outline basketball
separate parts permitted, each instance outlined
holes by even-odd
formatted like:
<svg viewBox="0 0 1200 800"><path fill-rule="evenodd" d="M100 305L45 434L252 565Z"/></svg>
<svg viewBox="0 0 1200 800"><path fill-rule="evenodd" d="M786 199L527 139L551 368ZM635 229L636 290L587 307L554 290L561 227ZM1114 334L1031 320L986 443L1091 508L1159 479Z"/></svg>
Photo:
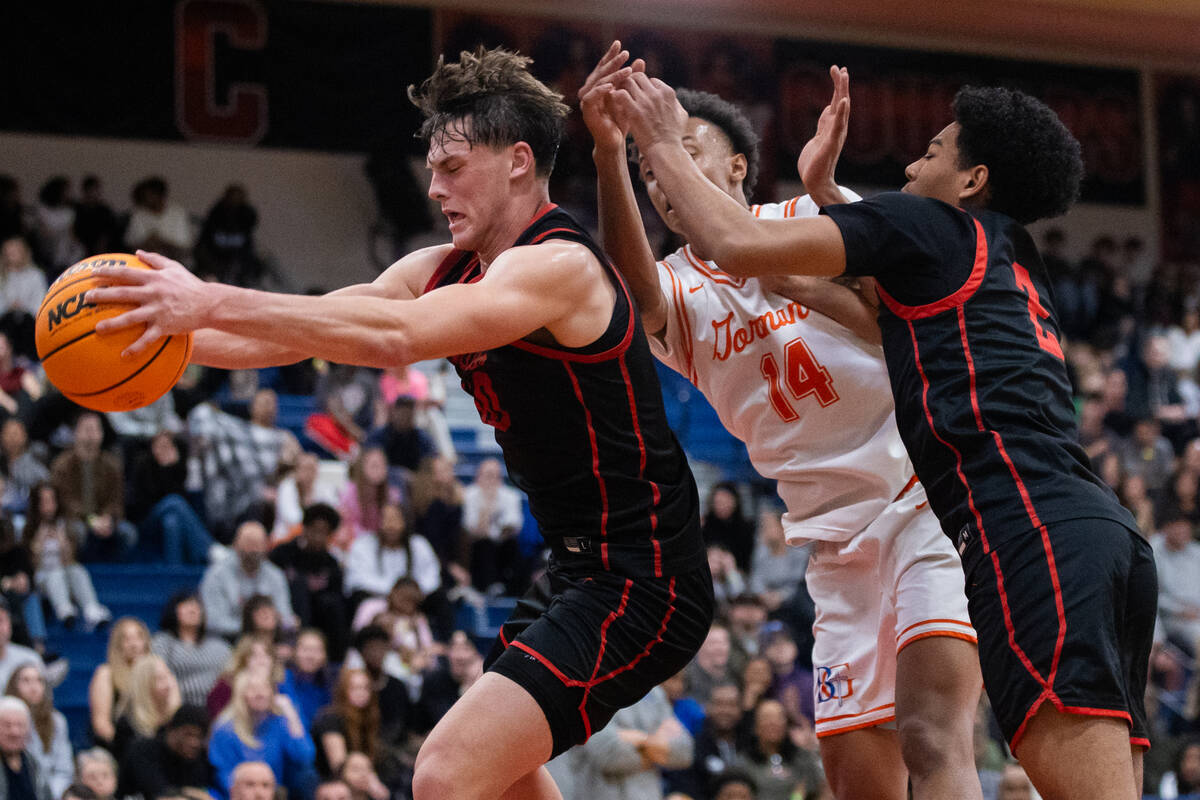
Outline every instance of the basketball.
<svg viewBox="0 0 1200 800"><path fill-rule="evenodd" d="M178 381L189 361L192 349L192 334L165 336L134 358L123 358L120 354L145 332L144 324L101 335L95 331L96 323L117 316L134 307L126 304L96 305L85 300L85 292L106 284L92 274L99 267L123 267L133 269L152 269L149 265L130 254L110 253L89 257L68 268L49 288L36 316L36 349L48 379L70 400L96 411L126 411L146 406L163 396Z"/></svg>

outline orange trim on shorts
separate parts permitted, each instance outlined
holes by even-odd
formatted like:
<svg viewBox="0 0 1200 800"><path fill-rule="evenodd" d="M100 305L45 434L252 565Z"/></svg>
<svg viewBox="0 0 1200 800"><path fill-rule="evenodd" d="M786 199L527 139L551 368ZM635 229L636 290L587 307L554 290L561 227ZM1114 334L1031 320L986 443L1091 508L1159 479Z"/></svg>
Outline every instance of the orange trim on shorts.
<svg viewBox="0 0 1200 800"><path fill-rule="evenodd" d="M896 717L893 715L882 719L859 723L848 726L816 733L817 738L820 739L836 735L843 734L867 728L875 727L886 723L895 721Z"/></svg>
<svg viewBox="0 0 1200 800"><path fill-rule="evenodd" d="M944 618L931 618L908 626L897 635L897 640L902 639L905 633L920 626L930 624L938 624L943 623L957 625L964 627L972 627L969 622L954 619Z"/></svg>
<svg viewBox="0 0 1200 800"><path fill-rule="evenodd" d="M819 725L839 720L859 717L889 708L893 708L896 703L892 702L865 711L831 717L824 719L817 720L814 724Z"/></svg>
<svg viewBox="0 0 1200 800"><path fill-rule="evenodd" d="M917 477L914 473L906 484L891 502L895 502L899 500L913 488L919 482Z"/></svg>
<svg viewBox="0 0 1200 800"><path fill-rule="evenodd" d="M973 645L977 645L978 641L976 637L957 632L940 630L936 630L918 634L898 645L897 650L897 655L911 644L922 639L934 637L941 637L959 639L968 642Z"/></svg>

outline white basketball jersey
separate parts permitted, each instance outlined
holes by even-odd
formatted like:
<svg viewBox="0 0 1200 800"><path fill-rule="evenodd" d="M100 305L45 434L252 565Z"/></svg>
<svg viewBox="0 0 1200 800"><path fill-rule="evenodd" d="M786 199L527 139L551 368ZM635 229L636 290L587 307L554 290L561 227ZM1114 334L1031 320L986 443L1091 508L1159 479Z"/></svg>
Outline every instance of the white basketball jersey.
<svg viewBox="0 0 1200 800"><path fill-rule="evenodd" d="M757 279L736 278L722 272L714 263L699 259L688 245L659 262L659 279L669 305L667 324L661 337L650 337L654 355L690 380L709 400L727 429L745 443L757 472L778 482L778 491L788 510L783 519L789 544L811 539L846 540L862 530L907 486L914 473L895 424L892 394L881 347L863 340L836 322L779 295L765 292ZM784 202L752 207L757 217L774 218L817 215L817 205L806 196Z"/></svg>

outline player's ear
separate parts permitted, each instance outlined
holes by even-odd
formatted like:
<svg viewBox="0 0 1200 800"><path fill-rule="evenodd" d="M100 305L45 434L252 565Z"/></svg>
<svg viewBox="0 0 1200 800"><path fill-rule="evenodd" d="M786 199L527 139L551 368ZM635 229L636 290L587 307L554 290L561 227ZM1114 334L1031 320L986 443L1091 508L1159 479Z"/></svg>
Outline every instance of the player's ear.
<svg viewBox="0 0 1200 800"><path fill-rule="evenodd" d="M747 160L744 154L739 153L731 157L729 165L731 180L735 183L739 183L745 179L747 174L748 168Z"/></svg>
<svg viewBox="0 0 1200 800"><path fill-rule="evenodd" d="M977 202L986 200L990 188L988 184L989 173L988 168L985 164L977 164L965 170L965 180L959 193L960 201L973 200Z"/></svg>
<svg viewBox="0 0 1200 800"><path fill-rule="evenodd" d="M536 170L536 163L531 148L526 142L520 141L513 145L510 177L514 178L521 177L527 174L533 174Z"/></svg>

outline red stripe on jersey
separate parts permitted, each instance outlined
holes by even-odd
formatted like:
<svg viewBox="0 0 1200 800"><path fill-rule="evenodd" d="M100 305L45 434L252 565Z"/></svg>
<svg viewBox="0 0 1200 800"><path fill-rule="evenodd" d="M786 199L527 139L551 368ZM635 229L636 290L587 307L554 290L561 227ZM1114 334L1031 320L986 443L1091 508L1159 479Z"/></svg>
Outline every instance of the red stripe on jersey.
<svg viewBox="0 0 1200 800"><path fill-rule="evenodd" d="M629 662L623 666L615 669L603 676L594 680L593 685L609 680L633 668L642 660L649 655L652 649L661 642L670 620L675 610L674 603L677 596L675 588L676 580L674 575L670 580L668 586L669 595L667 609L654 639L650 641L642 651Z"/></svg>
<svg viewBox="0 0 1200 800"><path fill-rule="evenodd" d="M625 359L623 355L619 360L622 376L624 380L629 402L634 434L638 444L639 454L639 463L638 478L644 480L647 457L644 440L642 436L633 385L628 370ZM661 552L660 544L654 535L657 527L657 516L655 511L658 501L658 491L656 486L653 482L649 482L652 490L652 504L650 510L651 534L650 539L654 552L654 561L655 577L662 577Z"/></svg>
<svg viewBox="0 0 1200 800"><path fill-rule="evenodd" d="M585 687L581 701L578 707L584 724L586 737L590 737L592 733L590 719L586 711L586 705L591 688L597 683L596 678L607 644L606 640L608 627L618 618L624 614L627 607L632 580L626 579L618 608L607 616L600 628L600 640L597 657L590 677Z"/></svg>
<svg viewBox="0 0 1200 800"><path fill-rule="evenodd" d="M988 251L986 236L980 222L972 218L976 231L976 247L975 258L971 273L965 283L955 292L947 297L932 303L915 306L905 305L896 300L877 284L878 293L880 298L896 316L909 321L931 317L942 312L964 304L972 297L981 284L987 271Z"/></svg>
<svg viewBox="0 0 1200 800"><path fill-rule="evenodd" d="M438 266L424 288L423 293L431 291L439 287L450 271L459 264L468 251L458 250L451 250ZM470 272L479 263L477 254L472 253L463 270L463 274L457 282L462 282L461 278Z"/></svg>
<svg viewBox="0 0 1200 800"><path fill-rule="evenodd" d="M533 657L541 663L566 686L571 687L583 687L587 686L587 682L569 678L559 669L545 656L533 648L518 639L512 642L512 646L525 652Z"/></svg>
<svg viewBox="0 0 1200 800"><path fill-rule="evenodd" d="M592 470L598 485L601 501L601 555L604 569L609 570L607 534L607 526L609 511L607 489L604 479L600 472L598 446L596 435L591 413L584 400L579 382L569 363L564 362L564 366L571 381L575 394L584 413L587 427L592 457Z"/></svg>
<svg viewBox="0 0 1200 800"><path fill-rule="evenodd" d="M693 252L690 245L685 245L681 251L690 264L700 273L715 283L728 285L741 289L745 284L745 279L735 277L711 268Z"/></svg>
<svg viewBox="0 0 1200 800"><path fill-rule="evenodd" d="M690 323L687 314L687 305L683 295L681 281L669 263L666 260L659 262L666 270L672 284L673 293L675 297L675 311L681 335L680 339L687 365L687 370L685 377L694 385L698 385L698 375L694 366L694 354L692 346L692 335Z"/></svg>
<svg viewBox="0 0 1200 800"><path fill-rule="evenodd" d="M552 234L557 233L566 232L575 234L579 233L575 229L564 227L555 228L549 229L535 236L528 244L531 245L540 243Z"/></svg>
<svg viewBox="0 0 1200 800"><path fill-rule="evenodd" d="M533 217L528 222L525 227L526 230L544 216L558 207L554 202L548 202L540 207Z"/></svg>
<svg viewBox="0 0 1200 800"><path fill-rule="evenodd" d="M1016 484L1033 527L1039 531L1054 592L1056 613L1058 622L1058 634L1050 668L1045 684L1047 692L1057 701L1053 688L1065 638L1066 628L1065 613L1059 578L1048 532L1036 512L1026 487L1006 449L999 431L985 429L979 403L975 367L967 335L964 310L959 305L957 314L960 336L970 381L970 396L979 432L990 432L1001 456L1005 462ZM998 559L993 559L998 571ZM1010 622L1006 611L1006 625Z"/></svg>
<svg viewBox="0 0 1200 800"><path fill-rule="evenodd" d="M914 474L891 502L895 502L899 500L919 483L917 476Z"/></svg>

